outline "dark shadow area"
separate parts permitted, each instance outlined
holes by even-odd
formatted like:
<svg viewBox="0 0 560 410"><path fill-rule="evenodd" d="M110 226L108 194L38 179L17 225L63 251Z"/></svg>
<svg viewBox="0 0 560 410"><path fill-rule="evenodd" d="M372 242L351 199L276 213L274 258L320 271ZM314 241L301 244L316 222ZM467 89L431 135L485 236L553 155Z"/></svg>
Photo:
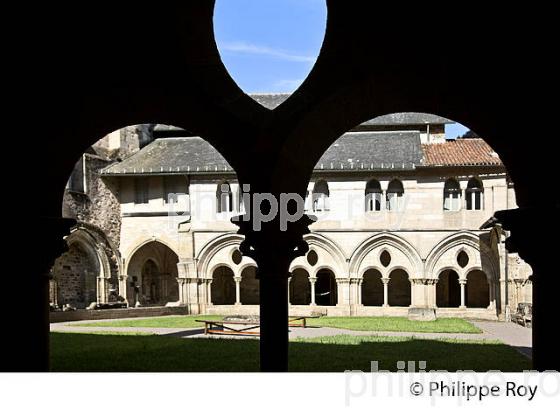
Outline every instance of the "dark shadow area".
<svg viewBox="0 0 560 410"><path fill-rule="evenodd" d="M259 340L213 339L183 339L159 336L138 336L55 333L50 335L52 340L51 367L53 371L68 372L127 371L144 372L254 372L259 370ZM380 370L397 371L397 361L426 361L426 370L469 370L478 371L499 370L509 372L517 372L531 368L531 362L511 347L501 344L465 343L461 341L449 342L403 338L382 338L368 337L347 339L342 338L325 338L306 341L295 341L290 344L290 372L341 372L345 370L371 371L371 361L378 361Z"/></svg>

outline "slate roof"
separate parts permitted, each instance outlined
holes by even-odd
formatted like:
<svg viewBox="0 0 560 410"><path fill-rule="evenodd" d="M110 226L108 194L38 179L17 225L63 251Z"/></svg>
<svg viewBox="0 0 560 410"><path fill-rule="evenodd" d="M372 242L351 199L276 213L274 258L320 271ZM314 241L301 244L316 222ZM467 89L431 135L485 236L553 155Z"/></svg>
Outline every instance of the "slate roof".
<svg viewBox="0 0 560 410"><path fill-rule="evenodd" d="M365 122L361 125L407 125L430 124L439 124L437 125L453 124L454 121L432 114L409 112L404 113L397 113L380 116Z"/></svg>
<svg viewBox="0 0 560 410"><path fill-rule="evenodd" d="M233 172L232 168L219 152L210 144L200 137L181 137L177 138L163 138L157 139L136 153L121 162L114 164L100 171L104 175L163 174L183 174L227 172Z"/></svg>
<svg viewBox="0 0 560 410"><path fill-rule="evenodd" d="M420 133L416 131L403 131L401 132L354 132L346 133L327 149L316 166L315 170L360 170L405 169L410 170L421 164L422 158L422 150L420 140Z"/></svg>
<svg viewBox="0 0 560 410"><path fill-rule="evenodd" d="M405 131L403 132L353 132L344 134L326 151L316 166L316 170L368 170L397 169L411 170L422 163L422 151L419 131ZM100 172L104 175L167 174L222 173L234 172L232 167L213 146L200 137L181 137L177 138L161 138L154 141L135 154L119 163L112 164Z"/></svg>
<svg viewBox="0 0 560 410"><path fill-rule="evenodd" d="M501 166L503 165L499 157L487 143L480 138L460 139L454 140L448 140L444 143L436 144L423 144L423 148L425 160L423 165L428 166Z"/></svg>

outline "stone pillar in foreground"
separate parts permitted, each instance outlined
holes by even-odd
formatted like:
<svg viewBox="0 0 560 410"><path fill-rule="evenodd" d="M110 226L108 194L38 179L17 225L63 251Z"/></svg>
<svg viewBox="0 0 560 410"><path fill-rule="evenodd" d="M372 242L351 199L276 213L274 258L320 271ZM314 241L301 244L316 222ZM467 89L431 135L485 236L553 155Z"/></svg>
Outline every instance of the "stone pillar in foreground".
<svg viewBox="0 0 560 410"><path fill-rule="evenodd" d="M281 230L277 219L262 225L259 231L254 231L251 221L232 221L240 227L239 233L246 236L240 247L242 254L253 258L258 265L257 276L260 282L260 369L264 372L283 372L288 371L288 287L289 267L294 258L305 255L309 249L308 245L303 239L303 235L310 232L307 227L312 221L306 215L295 222L289 224L287 229Z"/></svg>

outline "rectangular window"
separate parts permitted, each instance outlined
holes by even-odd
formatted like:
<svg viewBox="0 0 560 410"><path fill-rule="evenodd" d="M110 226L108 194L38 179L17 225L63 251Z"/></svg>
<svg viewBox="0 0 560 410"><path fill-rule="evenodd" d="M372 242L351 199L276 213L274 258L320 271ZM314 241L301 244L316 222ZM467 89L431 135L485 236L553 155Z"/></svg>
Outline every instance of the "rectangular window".
<svg viewBox="0 0 560 410"><path fill-rule="evenodd" d="M392 211L399 211L400 209L401 195L400 197L398 193L387 193L386 208L387 210Z"/></svg>
<svg viewBox="0 0 560 410"><path fill-rule="evenodd" d="M329 210L329 198L327 195L320 193L316 193L312 195L314 199L313 202L313 211L318 212L330 211Z"/></svg>
<svg viewBox="0 0 560 410"><path fill-rule="evenodd" d="M460 210L460 205L461 200L460 197L459 192L448 192L445 197L444 200L444 210L447 211L456 211Z"/></svg>

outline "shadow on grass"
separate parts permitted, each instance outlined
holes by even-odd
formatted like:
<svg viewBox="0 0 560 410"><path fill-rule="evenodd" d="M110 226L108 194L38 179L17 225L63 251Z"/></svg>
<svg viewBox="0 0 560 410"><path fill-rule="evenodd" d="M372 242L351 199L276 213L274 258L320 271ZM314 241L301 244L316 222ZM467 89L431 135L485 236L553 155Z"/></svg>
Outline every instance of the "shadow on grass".
<svg viewBox="0 0 560 410"><path fill-rule="evenodd" d="M141 336L95 334L51 333L51 371L164 372L254 372L259 370L259 340L205 339L200 338L184 339L170 337L145 335ZM511 347L497 343L457 340L425 340L400 337L368 337L327 338L299 340L290 343L290 371L323 372L340 372L346 370L370 371L370 361L379 361L379 369L396 371L397 361L426 361L426 370L520 371L532 368L530 361Z"/></svg>

